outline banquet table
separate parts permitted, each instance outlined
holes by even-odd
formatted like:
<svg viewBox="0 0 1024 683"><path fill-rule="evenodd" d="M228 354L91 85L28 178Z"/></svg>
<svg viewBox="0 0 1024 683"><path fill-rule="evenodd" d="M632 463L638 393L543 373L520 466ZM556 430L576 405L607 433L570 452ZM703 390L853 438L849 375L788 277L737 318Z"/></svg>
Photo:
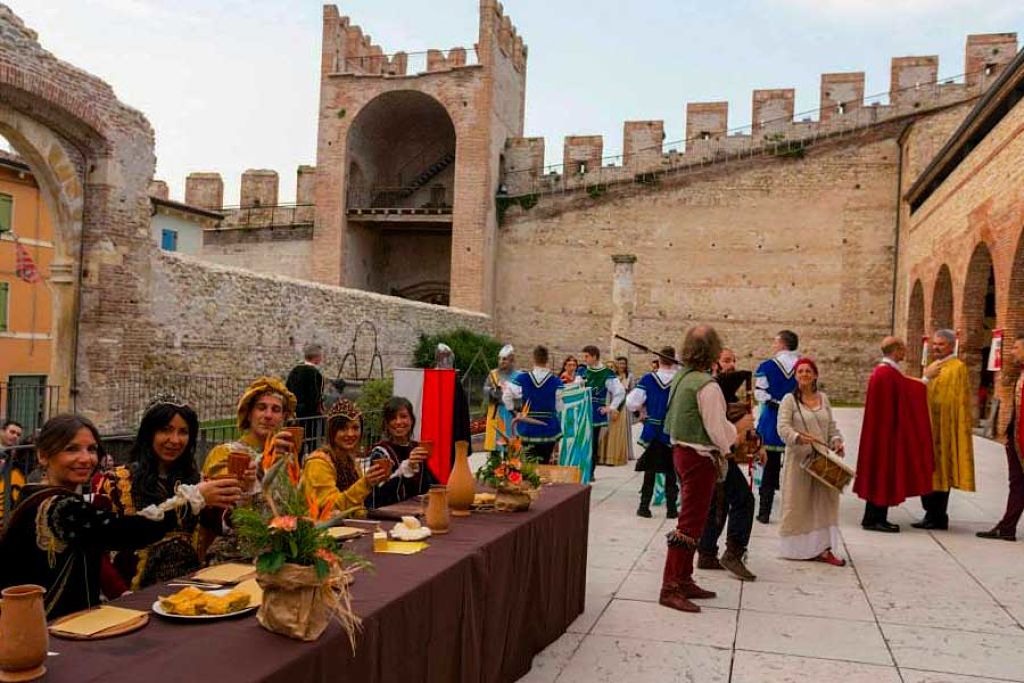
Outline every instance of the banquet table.
<svg viewBox="0 0 1024 683"><path fill-rule="evenodd" d="M298 682L314 681L393 682L500 682L516 680L529 671L533 656L558 638L584 609L590 489L576 484L547 485L529 511L517 513L483 512L452 520L450 533L429 538L430 547L415 555L373 554L369 536L347 543L348 547L371 560L374 569L359 571L351 588L354 610L364 620L354 655L343 631L334 623L317 642L300 642L263 630L253 615L209 622L175 623L151 614L150 624L135 633L98 641L72 641L51 637L50 650L60 654L47 658L48 682L125 681L213 681L217 683L265 681ZM158 585L114 601L117 606L148 610L158 595L178 590Z"/></svg>

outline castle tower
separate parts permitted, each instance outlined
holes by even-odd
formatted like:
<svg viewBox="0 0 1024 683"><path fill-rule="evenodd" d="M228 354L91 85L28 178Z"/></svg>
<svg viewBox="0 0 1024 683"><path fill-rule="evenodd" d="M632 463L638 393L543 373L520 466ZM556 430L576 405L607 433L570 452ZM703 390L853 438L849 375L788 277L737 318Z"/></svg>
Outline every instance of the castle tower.
<svg viewBox="0 0 1024 683"><path fill-rule="evenodd" d="M497 0L480 0L479 39L474 49L431 50L424 54L387 54L331 4L324 8L316 189L317 218L314 232L313 275L318 281L451 305L487 313L492 312L496 224L495 197L506 139L523 135L526 64L526 47Z"/></svg>

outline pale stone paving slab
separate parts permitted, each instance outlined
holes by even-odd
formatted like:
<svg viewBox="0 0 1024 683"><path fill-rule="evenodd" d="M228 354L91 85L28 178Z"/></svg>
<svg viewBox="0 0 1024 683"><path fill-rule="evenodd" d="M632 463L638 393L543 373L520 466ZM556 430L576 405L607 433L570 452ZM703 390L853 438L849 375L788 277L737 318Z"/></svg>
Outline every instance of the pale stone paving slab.
<svg viewBox="0 0 1024 683"><path fill-rule="evenodd" d="M699 584L719 593L716 599L702 602L702 614L683 614L657 605L665 554L664 535L675 523L664 518L664 507L654 507L652 520L635 517L641 476L629 467L599 467L592 498L586 610L563 637L538 656L526 683L709 681L747 682L833 680L921 683L983 683L996 680L1024 680L1024 571L1021 564L1023 545L975 539L974 532L992 525L1002 513L1006 494L1005 458L998 443L975 439L978 493L952 492L950 532L924 532L908 527L923 515L918 499L890 511L890 520L904 526L901 534L866 533L859 525L864 503L848 492L841 498L840 525L844 543L837 553L851 560L845 569L819 563L789 561L778 558L779 495L770 526L755 523L747 560L759 581L743 585L724 572L698 570L694 575ZM836 415L854 461L861 411L839 408Z"/></svg>

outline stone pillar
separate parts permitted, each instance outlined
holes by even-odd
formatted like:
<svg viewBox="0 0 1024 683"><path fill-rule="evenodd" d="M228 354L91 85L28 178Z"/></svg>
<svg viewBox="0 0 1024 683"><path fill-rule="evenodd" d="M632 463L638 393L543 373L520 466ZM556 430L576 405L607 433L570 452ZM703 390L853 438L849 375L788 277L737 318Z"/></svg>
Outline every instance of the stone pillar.
<svg viewBox="0 0 1024 683"><path fill-rule="evenodd" d="M627 344L614 338L615 333L630 337L632 317L635 311L636 299L634 281L634 265L638 258L631 254L618 254L612 256L613 266L613 282L612 297L613 309L611 327L611 356L628 356L630 348Z"/></svg>

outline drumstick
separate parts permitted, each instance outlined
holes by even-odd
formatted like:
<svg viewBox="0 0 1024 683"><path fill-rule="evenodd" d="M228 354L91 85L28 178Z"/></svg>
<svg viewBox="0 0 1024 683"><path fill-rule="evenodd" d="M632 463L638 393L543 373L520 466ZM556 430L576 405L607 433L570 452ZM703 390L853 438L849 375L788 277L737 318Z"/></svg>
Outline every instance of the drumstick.
<svg viewBox="0 0 1024 683"><path fill-rule="evenodd" d="M819 445L829 450L833 450L832 447L827 444L816 437L807 433L798 431L797 432L798 435L803 437L811 442L811 443Z"/></svg>

